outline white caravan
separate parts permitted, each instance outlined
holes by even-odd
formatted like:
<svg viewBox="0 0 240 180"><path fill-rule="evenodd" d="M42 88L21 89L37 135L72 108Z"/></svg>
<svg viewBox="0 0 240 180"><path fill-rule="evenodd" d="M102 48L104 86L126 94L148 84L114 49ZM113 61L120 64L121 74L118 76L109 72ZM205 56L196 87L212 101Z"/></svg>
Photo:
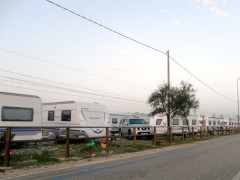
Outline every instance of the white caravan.
<svg viewBox="0 0 240 180"><path fill-rule="evenodd" d="M238 120L236 119L229 119L228 122L229 120L229 125L233 127L237 127L238 125Z"/></svg>
<svg viewBox="0 0 240 180"><path fill-rule="evenodd" d="M214 130L212 129L217 130L218 127L219 129L221 125L221 121L223 121L219 118L213 117L206 117L202 118L202 120L203 130L206 131L208 126L208 129L211 133L212 131Z"/></svg>
<svg viewBox="0 0 240 180"><path fill-rule="evenodd" d="M208 126L208 127L212 127L215 126L213 127L217 126L218 122L217 124L218 119L214 117L206 117L202 120L203 124L203 127Z"/></svg>
<svg viewBox="0 0 240 180"><path fill-rule="evenodd" d="M43 126L47 126L52 127L57 126L61 126L64 128L43 128L43 135L44 137L48 136L50 132L54 133L58 137L65 137L66 133L66 126L72 126L70 127L79 126L95 126L95 128L70 128L70 137L76 137L74 138L85 137L100 137L106 135L106 129L102 127L107 126L108 118L108 114L106 106L102 104L94 103L90 103L71 101L65 101L65 102L43 103Z"/></svg>
<svg viewBox="0 0 240 180"><path fill-rule="evenodd" d="M12 128L11 130L12 134L15 134L13 140L38 140L42 139L41 127L42 117L42 103L41 99L37 96L19 94L3 92L0 92L0 118L1 116L0 126L13 127L32 127L30 128ZM4 128L0 128L0 132L1 134L7 130Z"/></svg>
<svg viewBox="0 0 240 180"><path fill-rule="evenodd" d="M111 129L111 134L115 134L120 132L119 124L121 119L133 117L132 115L128 114L123 114L111 113L109 114L109 118L108 125L110 125L114 127L112 128Z"/></svg>
<svg viewBox="0 0 240 180"><path fill-rule="evenodd" d="M150 125L152 126L156 126L157 128L156 127L157 134L163 134L167 133L167 116L163 116L159 114L152 117L150 117ZM176 117L170 119L170 125L172 128L172 133L177 134L181 134L182 132L182 127L185 127L185 132L187 129L187 121L184 119L176 116ZM192 127L194 127L194 132L198 132L200 131L201 121L198 120L198 116L196 115L191 115L187 117L188 122L190 127L190 132L192 131Z"/></svg>
<svg viewBox="0 0 240 180"><path fill-rule="evenodd" d="M159 134L163 134L167 133L167 116L163 116L160 114L158 114L152 117L150 117L149 125L150 124L152 126L156 126L156 133Z"/></svg>

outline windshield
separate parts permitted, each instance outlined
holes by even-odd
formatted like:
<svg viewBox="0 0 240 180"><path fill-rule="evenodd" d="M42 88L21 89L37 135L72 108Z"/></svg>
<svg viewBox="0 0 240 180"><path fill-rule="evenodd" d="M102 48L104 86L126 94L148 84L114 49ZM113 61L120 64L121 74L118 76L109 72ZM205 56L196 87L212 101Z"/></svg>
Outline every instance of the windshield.
<svg viewBox="0 0 240 180"><path fill-rule="evenodd" d="M145 120L141 119L129 119L129 124L147 124L147 122Z"/></svg>

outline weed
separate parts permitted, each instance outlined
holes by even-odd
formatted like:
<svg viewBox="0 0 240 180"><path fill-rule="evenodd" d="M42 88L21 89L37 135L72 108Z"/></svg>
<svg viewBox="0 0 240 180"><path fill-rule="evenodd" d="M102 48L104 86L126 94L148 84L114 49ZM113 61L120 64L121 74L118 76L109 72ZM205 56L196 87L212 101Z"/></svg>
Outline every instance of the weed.
<svg viewBox="0 0 240 180"><path fill-rule="evenodd" d="M34 154L33 159L36 159L37 160L37 164L39 165L42 164L55 163L60 161L60 160L54 157L52 156L54 156L53 153L47 150L43 150L45 151L42 151L40 155L36 154Z"/></svg>
<svg viewBox="0 0 240 180"><path fill-rule="evenodd" d="M64 143L60 144L53 144L51 145L47 144L43 144L37 147L28 147L13 149L11 150L16 154L10 157L10 164L13 169L27 167L36 166L40 166L50 164L58 163L61 161L57 158L65 157L66 148ZM100 143L96 142L94 146L87 146L88 141L83 141L79 142L75 142L70 145L70 157L75 157L64 161L72 161L82 159L86 159L89 161L91 161L93 157L103 157L108 156L105 151L105 149L102 149ZM116 140L110 142L109 146L110 154L119 154L128 153L150 149L153 149L153 140L139 138L136 142L136 149L133 149L133 141L125 138L119 138ZM211 134L207 139L205 134L201 140L199 136L194 136L193 140L191 136L187 136L182 142L182 136L174 136L173 143L169 143L169 136L157 136L157 148L160 148L174 145L190 143L198 141L202 141L208 139L215 138ZM3 158L0 164L2 165Z"/></svg>

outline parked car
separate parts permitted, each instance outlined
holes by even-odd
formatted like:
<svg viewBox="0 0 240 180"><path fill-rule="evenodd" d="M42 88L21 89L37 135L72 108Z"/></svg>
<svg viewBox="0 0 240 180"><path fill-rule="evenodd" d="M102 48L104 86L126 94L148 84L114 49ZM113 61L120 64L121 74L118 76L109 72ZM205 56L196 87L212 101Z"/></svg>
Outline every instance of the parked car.
<svg viewBox="0 0 240 180"><path fill-rule="evenodd" d="M123 135L133 135L133 127L137 127L136 130L136 135L147 135L148 138L153 138L153 129L145 120L138 118L128 118L126 119L122 119L119 124L120 130L120 134Z"/></svg>

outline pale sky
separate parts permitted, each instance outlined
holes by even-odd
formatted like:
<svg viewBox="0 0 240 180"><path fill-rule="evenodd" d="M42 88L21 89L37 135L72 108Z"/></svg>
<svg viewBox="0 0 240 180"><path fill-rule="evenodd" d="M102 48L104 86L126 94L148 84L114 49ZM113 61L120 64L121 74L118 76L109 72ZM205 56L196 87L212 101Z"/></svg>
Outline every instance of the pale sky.
<svg viewBox="0 0 240 180"><path fill-rule="evenodd" d="M167 56L157 52L122 37L66 11L44 0L0 0L0 91L37 95L41 97L43 102L73 100L87 102L97 102L105 104L110 112L118 113L135 112L150 113L150 108L146 103L152 91L156 89L159 83L167 80ZM123 34L164 52L170 50L170 56L209 86L230 99L237 101L237 79L240 75L240 10L240 0L177 0L173 1L165 0L151 1L135 0L121 0L117 1L103 0L55 0L54 2ZM198 114L209 116L214 114L229 117L237 114L237 103L226 99L218 95L202 84L171 60L171 84L175 86L180 84L181 80L191 82L197 91L197 97L200 102L200 108ZM27 56L23 56L3 51L5 50L12 51ZM42 61L26 57L29 56L41 59Z"/></svg>

